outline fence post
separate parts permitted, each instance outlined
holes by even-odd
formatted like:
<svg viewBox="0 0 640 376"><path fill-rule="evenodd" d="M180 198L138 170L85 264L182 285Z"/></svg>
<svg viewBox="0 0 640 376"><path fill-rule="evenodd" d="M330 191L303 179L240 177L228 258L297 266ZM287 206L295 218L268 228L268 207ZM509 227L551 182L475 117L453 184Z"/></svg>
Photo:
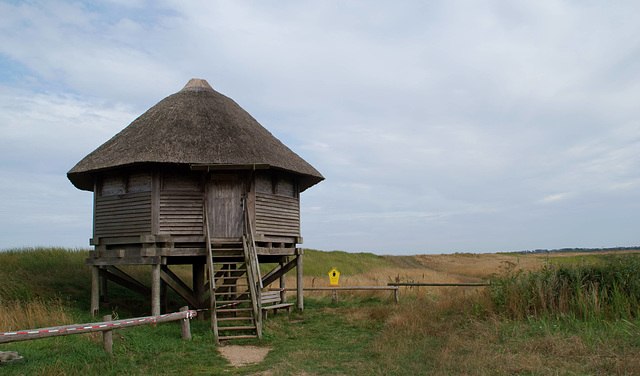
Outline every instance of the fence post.
<svg viewBox="0 0 640 376"><path fill-rule="evenodd" d="M335 289L333 289L332 292L332 298L333 304L338 304L338 291Z"/></svg>
<svg viewBox="0 0 640 376"><path fill-rule="evenodd" d="M190 328L190 319L186 316L181 322L181 329L182 339L185 340L191 340L192 338ZM188 306L184 306L179 309L180 312L188 311L189 310Z"/></svg>
<svg viewBox="0 0 640 376"><path fill-rule="evenodd" d="M108 354L113 355L113 334L112 330L107 330L102 332L103 336L103 345L104 349ZM110 313L109 315L105 315L102 319L104 322L108 322L112 320L112 316Z"/></svg>
<svg viewBox="0 0 640 376"><path fill-rule="evenodd" d="M395 302L398 303L399 303L399 292L397 287L394 291Z"/></svg>

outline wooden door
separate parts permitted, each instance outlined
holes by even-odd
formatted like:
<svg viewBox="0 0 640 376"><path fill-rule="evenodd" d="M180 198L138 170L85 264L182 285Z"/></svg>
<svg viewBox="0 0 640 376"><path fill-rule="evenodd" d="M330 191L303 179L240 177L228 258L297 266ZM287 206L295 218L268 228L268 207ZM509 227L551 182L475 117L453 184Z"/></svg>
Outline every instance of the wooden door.
<svg viewBox="0 0 640 376"><path fill-rule="evenodd" d="M207 185L207 206L211 238L237 238L242 236L243 232L243 216L242 199L244 191L244 185L242 180L235 175L212 175Z"/></svg>

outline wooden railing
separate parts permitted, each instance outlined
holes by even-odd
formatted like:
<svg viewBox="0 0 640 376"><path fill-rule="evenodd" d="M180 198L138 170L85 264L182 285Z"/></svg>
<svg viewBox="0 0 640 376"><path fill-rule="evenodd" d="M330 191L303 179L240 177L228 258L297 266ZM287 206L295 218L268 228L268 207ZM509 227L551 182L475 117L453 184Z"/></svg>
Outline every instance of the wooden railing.
<svg viewBox="0 0 640 376"><path fill-rule="evenodd" d="M410 282L406 283L400 282L402 283L388 283L388 286L394 286L417 287L472 287L491 286L491 283L416 283Z"/></svg>
<svg viewBox="0 0 640 376"><path fill-rule="evenodd" d="M385 290L392 291L394 295L394 299L397 304L399 301L398 286L329 286L325 287L304 287L303 291L332 291L332 299L333 303L338 303L338 291L343 290L369 290L367 291Z"/></svg>
<svg viewBox="0 0 640 376"><path fill-rule="evenodd" d="M211 329L214 333L214 338L216 343L219 343L219 338L217 324L216 304L215 297L215 273L213 263L213 259L211 240L208 216L207 202L205 197L204 204L203 213L205 221L205 231L207 251L207 266L209 277L209 299L211 315Z"/></svg>
<svg viewBox="0 0 640 376"><path fill-rule="evenodd" d="M245 262L247 266L247 276L252 305L252 309L255 321L257 334L260 339L262 336L262 316L260 313L260 294L263 286L261 277L255 244L253 231L246 198L243 201L244 222L243 247Z"/></svg>
<svg viewBox="0 0 640 376"><path fill-rule="evenodd" d="M253 229L252 222L248 207L245 199L243 200L244 222L244 233L247 240L247 246L250 252L249 253L250 259L252 264L252 268L254 272L254 277L258 284L257 286L260 291L263 287L262 280L260 274L259 263L257 257L257 251L255 243L255 237Z"/></svg>

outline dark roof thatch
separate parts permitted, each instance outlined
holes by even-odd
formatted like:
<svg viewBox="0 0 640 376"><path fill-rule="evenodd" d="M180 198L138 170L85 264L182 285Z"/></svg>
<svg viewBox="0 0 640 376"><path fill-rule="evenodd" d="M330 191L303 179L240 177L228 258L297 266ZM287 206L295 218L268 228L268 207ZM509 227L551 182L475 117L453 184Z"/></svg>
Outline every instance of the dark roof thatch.
<svg viewBox="0 0 640 376"><path fill-rule="evenodd" d="M144 113L124 129L84 158L68 172L68 178L78 189L93 190L94 172L118 167L154 163L165 163L195 165L245 165L258 164L299 174L301 178L301 191L323 180L323 176L314 168L282 143L263 127L250 115L231 99L213 90L205 80L192 79L182 90L164 99Z"/></svg>

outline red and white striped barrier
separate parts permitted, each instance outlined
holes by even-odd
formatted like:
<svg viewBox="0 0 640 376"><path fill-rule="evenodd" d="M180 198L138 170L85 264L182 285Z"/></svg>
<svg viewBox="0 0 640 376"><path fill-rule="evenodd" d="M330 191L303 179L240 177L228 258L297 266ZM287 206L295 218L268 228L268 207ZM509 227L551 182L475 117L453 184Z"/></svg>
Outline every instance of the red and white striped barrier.
<svg viewBox="0 0 640 376"><path fill-rule="evenodd" d="M194 310L185 310L185 311L154 316L95 323L85 324L80 324L20 331L0 333L0 343L4 343L51 337L64 335L77 334L100 331L104 331L133 326L146 324L155 325L158 323L181 320L186 320L194 318L198 313Z"/></svg>

